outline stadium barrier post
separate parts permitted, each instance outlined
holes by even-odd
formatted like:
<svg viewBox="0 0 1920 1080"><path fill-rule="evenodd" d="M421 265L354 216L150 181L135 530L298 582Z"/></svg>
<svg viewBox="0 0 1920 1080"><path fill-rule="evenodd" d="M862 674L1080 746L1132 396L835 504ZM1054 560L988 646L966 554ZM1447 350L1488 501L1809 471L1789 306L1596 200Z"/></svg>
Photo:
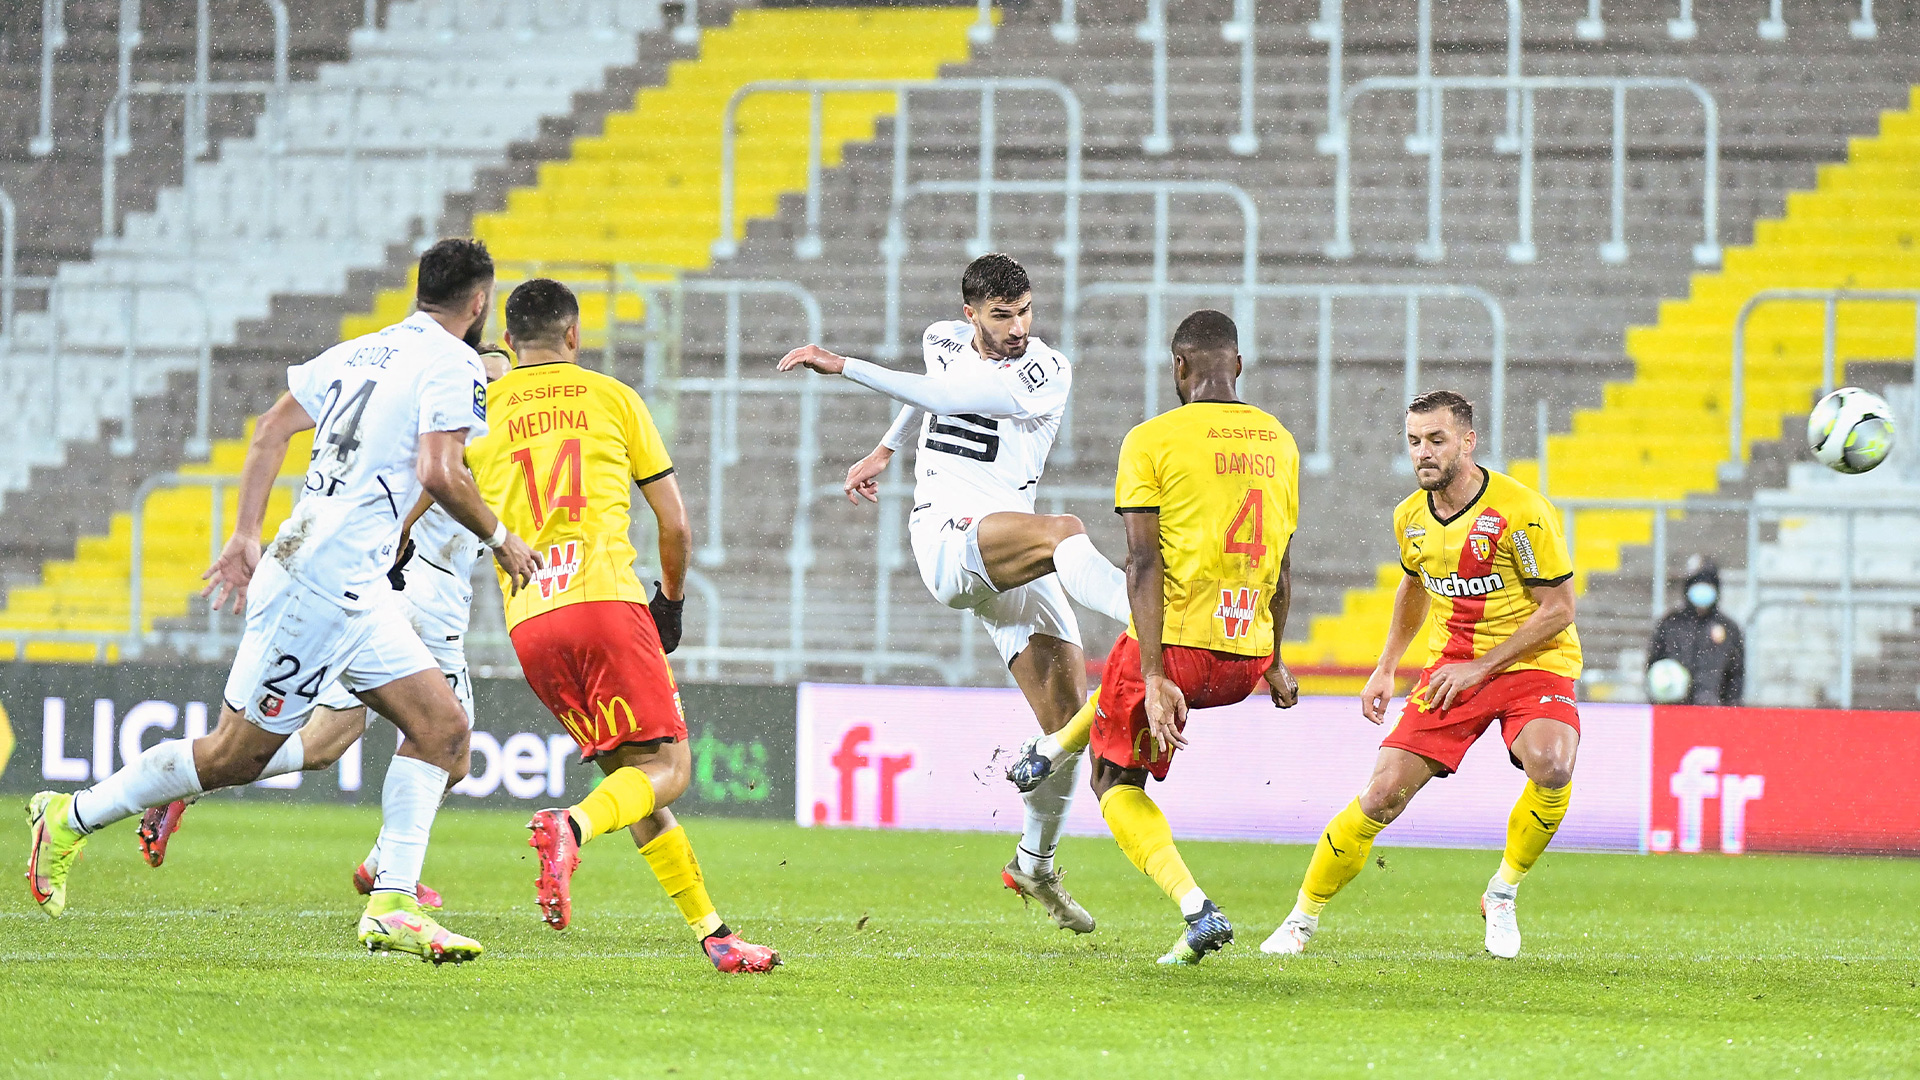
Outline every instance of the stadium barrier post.
<svg viewBox="0 0 1920 1080"><path fill-rule="evenodd" d="M1250 156L1258 152L1260 142L1255 125L1257 86L1257 33L1255 0L1235 0L1233 17L1221 26L1222 39L1231 44L1238 44L1240 51L1240 129L1229 140L1229 148L1235 155Z"/></svg>
<svg viewBox="0 0 1920 1080"><path fill-rule="evenodd" d="M15 321L14 317L17 285L16 272L17 214L15 203L4 188L0 188L0 340L10 354L15 337Z"/></svg>
<svg viewBox="0 0 1920 1080"><path fill-rule="evenodd" d="M1519 168L1517 197L1518 235L1516 241L1507 247L1508 262L1522 265L1531 264L1537 258L1537 250L1533 239L1535 148L1535 102L1533 90L1522 91L1519 145Z"/></svg>
<svg viewBox="0 0 1920 1080"><path fill-rule="evenodd" d="M1605 39L1605 25L1602 17L1601 4L1602 0L1588 0L1587 14L1575 22L1575 36L1581 41L1600 41Z"/></svg>
<svg viewBox="0 0 1920 1080"><path fill-rule="evenodd" d="M1665 613L1666 601L1667 550L1669 510L1663 507L1653 512L1652 535L1652 577L1650 622L1656 626Z"/></svg>
<svg viewBox="0 0 1920 1080"><path fill-rule="evenodd" d="M1427 208L1428 230L1425 242L1416 246L1415 257L1428 262L1438 262L1445 258L1445 246L1443 238L1444 129L1444 91L1439 84L1430 83L1430 89L1422 95L1423 99L1430 98L1429 121L1432 126L1426 142L1428 173Z"/></svg>
<svg viewBox="0 0 1920 1080"><path fill-rule="evenodd" d="M1787 28L1783 16L1783 0L1770 0L1768 16L1758 24L1757 33L1761 39L1769 41L1783 41L1787 35Z"/></svg>
<svg viewBox="0 0 1920 1080"><path fill-rule="evenodd" d="M1064 44L1074 44L1078 42L1079 32L1077 21L1076 0L1062 0L1059 19L1051 25L1051 33L1055 41Z"/></svg>
<svg viewBox="0 0 1920 1080"><path fill-rule="evenodd" d="M1407 153L1416 156L1429 154L1436 127L1431 111L1430 91L1433 77L1431 52L1432 22L1431 0L1417 0L1416 36L1415 114L1413 131L1403 141Z"/></svg>
<svg viewBox="0 0 1920 1080"><path fill-rule="evenodd" d="M1506 126L1504 132L1494 139L1495 152L1512 154L1519 152L1521 139L1520 124L1520 92L1517 81L1522 77L1523 61L1522 18L1521 0L1507 0L1507 76L1516 84L1507 90L1506 111Z"/></svg>
<svg viewBox="0 0 1920 1080"><path fill-rule="evenodd" d="M994 41L996 27L992 18L992 0L978 0L977 7L976 21L968 27L968 40L977 45L983 45Z"/></svg>
<svg viewBox="0 0 1920 1080"><path fill-rule="evenodd" d="M1858 17L1849 23L1849 33L1855 40L1872 40L1877 38L1877 27L1873 13L1872 0L1861 0Z"/></svg>
<svg viewBox="0 0 1920 1080"><path fill-rule="evenodd" d="M1693 7L1692 0L1679 0L1678 16L1667 21L1667 29L1670 38L1674 40L1693 40L1697 34L1697 25L1693 17Z"/></svg>
<svg viewBox="0 0 1920 1080"><path fill-rule="evenodd" d="M1626 91L1623 85L1617 83L1612 87L1611 102L1612 112L1611 119L1610 190L1609 195L1610 229L1609 239L1601 245L1599 254L1602 261L1611 264L1622 264L1630 257L1625 238L1625 217L1624 213L1626 156Z"/></svg>
<svg viewBox="0 0 1920 1080"><path fill-rule="evenodd" d="M1323 155L1333 155L1346 139L1346 127L1342 120L1344 84L1343 67L1343 21L1342 0L1321 0L1319 17L1308 26L1309 35L1313 40L1325 42L1328 48L1327 115L1325 128L1316 139L1316 151Z"/></svg>
<svg viewBox="0 0 1920 1080"><path fill-rule="evenodd" d="M1142 152L1156 157L1168 153L1172 147L1168 118L1168 73L1166 0L1148 0L1147 17L1135 27L1135 38L1152 45L1152 130L1141 141Z"/></svg>
<svg viewBox="0 0 1920 1080"><path fill-rule="evenodd" d="M55 53L66 45L66 33L64 21L64 0L42 0L41 60L39 98L38 133L28 141L30 153L36 157L45 157L52 153L54 146L53 109Z"/></svg>
<svg viewBox="0 0 1920 1080"><path fill-rule="evenodd" d="M1538 465L1537 474L1537 491L1544 498L1551 498L1549 488L1549 439L1550 427L1549 402L1543 397L1536 400L1536 458Z"/></svg>
<svg viewBox="0 0 1920 1080"><path fill-rule="evenodd" d="M696 44L701 38L701 28L698 7L698 0L683 0L681 21L673 28L672 37L676 43L687 45Z"/></svg>

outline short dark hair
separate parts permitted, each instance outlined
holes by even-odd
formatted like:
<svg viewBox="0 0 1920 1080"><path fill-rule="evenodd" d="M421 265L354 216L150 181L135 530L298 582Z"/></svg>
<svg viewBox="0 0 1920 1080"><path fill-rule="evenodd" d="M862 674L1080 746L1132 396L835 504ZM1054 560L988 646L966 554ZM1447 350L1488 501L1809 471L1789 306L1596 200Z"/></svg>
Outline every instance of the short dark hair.
<svg viewBox="0 0 1920 1080"><path fill-rule="evenodd" d="M1171 350L1176 354L1186 354L1192 352L1216 352L1238 354L1237 327L1231 318L1218 310L1203 309L1191 313L1180 323L1173 336Z"/></svg>
<svg viewBox="0 0 1920 1080"><path fill-rule="evenodd" d="M422 254L418 266L416 301L421 307L445 307L462 302L476 289L493 280L495 275L493 262L484 243L476 239L449 238L439 241Z"/></svg>
<svg viewBox="0 0 1920 1080"><path fill-rule="evenodd" d="M970 306L977 306L991 299L1016 300L1032 292L1028 273L1014 258L1002 253L990 253L981 256L970 263L963 274L961 288L964 303Z"/></svg>
<svg viewBox="0 0 1920 1080"><path fill-rule="evenodd" d="M567 286L553 279L535 278L522 283L513 290L505 305L506 328L517 344L521 343L551 347L559 344L567 329L578 322L579 306L576 297Z"/></svg>
<svg viewBox="0 0 1920 1080"><path fill-rule="evenodd" d="M1435 390L1417 396L1408 406L1407 413L1422 414L1444 409L1449 410L1455 420L1469 430L1473 428L1473 404L1460 393L1449 390Z"/></svg>

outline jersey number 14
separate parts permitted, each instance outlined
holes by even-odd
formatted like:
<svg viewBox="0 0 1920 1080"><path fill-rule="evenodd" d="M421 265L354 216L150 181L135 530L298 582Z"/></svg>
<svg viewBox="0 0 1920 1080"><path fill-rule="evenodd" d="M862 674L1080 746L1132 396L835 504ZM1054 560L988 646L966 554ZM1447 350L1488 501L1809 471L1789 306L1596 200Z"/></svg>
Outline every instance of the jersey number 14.
<svg viewBox="0 0 1920 1080"><path fill-rule="evenodd" d="M578 523L587 504L582 491L582 451L579 437L563 441L546 474L544 489L539 485L532 448L523 448L513 452L510 457L521 469L535 533L543 528L549 514L566 511L569 521Z"/></svg>

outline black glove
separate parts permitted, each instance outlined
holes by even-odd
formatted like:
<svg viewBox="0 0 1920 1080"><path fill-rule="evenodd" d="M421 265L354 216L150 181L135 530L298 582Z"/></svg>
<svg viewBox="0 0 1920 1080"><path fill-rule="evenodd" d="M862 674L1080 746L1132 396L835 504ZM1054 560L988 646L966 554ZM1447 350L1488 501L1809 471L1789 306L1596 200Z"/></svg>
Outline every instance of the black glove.
<svg viewBox="0 0 1920 1080"><path fill-rule="evenodd" d="M660 582L655 580L655 593L648 606L657 628L663 651L669 655L676 650L682 639L684 599L674 600L666 598Z"/></svg>
<svg viewBox="0 0 1920 1080"><path fill-rule="evenodd" d="M405 587L403 568L415 553L415 545L410 535L403 545L394 562L387 572L387 576L392 588L396 591L403 591Z"/></svg>

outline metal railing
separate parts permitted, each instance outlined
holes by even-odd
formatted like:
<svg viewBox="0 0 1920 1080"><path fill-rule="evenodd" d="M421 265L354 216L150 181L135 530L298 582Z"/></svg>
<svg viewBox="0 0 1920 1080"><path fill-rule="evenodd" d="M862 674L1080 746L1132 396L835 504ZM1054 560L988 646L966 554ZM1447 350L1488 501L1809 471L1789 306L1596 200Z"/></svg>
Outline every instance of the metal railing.
<svg viewBox="0 0 1920 1080"><path fill-rule="evenodd" d="M1823 312L1822 375L1821 396L1834 390L1837 379L1838 360L1836 355L1838 312L1840 303L1903 303L1915 305L1914 379L1915 391L1908 438L1920 437L1920 290L1884 289L1858 289L1774 288L1757 291L1742 306L1734 322L1730 379L1729 456L1720 471L1723 479L1734 481L1744 477L1747 452L1745 427L1746 391L1746 340L1750 318L1756 309L1771 303L1821 303Z"/></svg>
<svg viewBox="0 0 1920 1080"><path fill-rule="evenodd" d="M17 250L17 211L14 201L4 188L0 188L0 341L10 350L15 334L15 318L16 292L18 287L16 258Z"/></svg>
<svg viewBox="0 0 1920 1080"><path fill-rule="evenodd" d="M1860 589L1855 568L1857 556L1856 521L1861 514L1913 513L1912 502L1852 502L1756 499L1746 500L1704 498L1655 499L1562 498L1555 501L1562 515L1566 545L1577 559L1577 514L1581 512L1647 512L1652 518L1651 554L1653 567L1649 613L1649 632L1667 612L1668 518L1689 513L1731 513L1744 515L1746 593L1742 624L1747 634L1749 655L1759 628L1756 617L1762 609L1784 607L1838 607L1842 613L1837 701L1840 708L1852 708L1856 630L1854 614L1860 607L1883 606L1902 608L1920 608L1920 589ZM1762 565L1761 523L1812 515L1841 516L1844 523L1836 586L1812 578L1768 584L1758 570ZM1752 700L1759 665L1748 662L1745 695Z"/></svg>
<svg viewBox="0 0 1920 1080"><path fill-rule="evenodd" d="M1236 322L1240 324L1243 360L1250 366L1257 362L1258 329L1254 314L1258 300L1311 300L1317 303L1315 429L1313 448L1301 461L1308 472L1327 473L1332 467L1333 323L1335 300L1396 300L1404 304L1405 328L1403 388L1406 401L1418 395L1420 371L1420 306L1423 300L1456 299L1476 303L1486 311L1490 332L1488 412L1483 458L1490 467L1503 468L1506 361L1506 318L1500 300L1476 286L1440 284L1373 285L1361 284L1260 284L1155 282L1099 282L1086 286L1083 303L1104 296L1139 296L1146 301L1146 327L1142 336L1142 364L1148 376L1143 401L1146 418L1159 414L1158 391L1167 354L1163 307L1167 297L1205 298L1229 295L1233 298Z"/></svg>
<svg viewBox="0 0 1920 1080"><path fill-rule="evenodd" d="M1255 0L1235 0L1232 16L1220 24L1221 40L1239 47L1239 130L1229 138L1229 149L1238 156L1249 156L1258 152L1259 142L1254 120L1257 85L1257 30ZM1170 152L1174 144L1169 124L1169 76L1167 0L1148 0L1146 17L1135 26L1135 39L1151 45L1151 130L1142 139L1142 152L1156 156ZM1071 5L1063 5L1063 22L1072 16ZM1071 39L1077 41L1077 26ZM1060 25L1056 23L1056 39Z"/></svg>
<svg viewBox="0 0 1920 1080"><path fill-rule="evenodd" d="M1625 235L1626 94L1631 90L1685 90L1697 98L1703 114L1702 240L1691 252L1697 265L1718 265L1721 252L1717 237L1719 127L1716 101L1706 89L1692 79L1661 77L1560 76L1376 76L1361 80L1343 91L1333 144L1336 157L1334 238L1325 246L1329 258L1350 259L1355 251L1351 233L1352 166L1351 113L1356 100L1369 93L1408 91L1431 104L1428 130L1433 137L1426 140L1428 181L1427 236L1415 249L1421 260L1438 261L1446 256L1442 232L1442 186L1444 147L1444 96L1447 90L1496 90L1519 94L1518 127L1520 229L1518 239L1509 247L1509 258L1522 263L1533 258L1533 96L1541 90L1610 90L1613 104L1610 237L1599 247L1603 261L1621 263L1628 257Z"/></svg>
<svg viewBox="0 0 1920 1080"><path fill-rule="evenodd" d="M205 292L194 284L178 282L106 281L52 281L48 284L46 364L42 377L54 406L48 415L49 439L62 442L58 404L63 395L64 361L69 352L113 352L120 356L130 404L129 419L111 445L114 452L124 457L137 450L137 435L131 409L140 396L137 388L141 353L190 351L181 349L144 349L139 345L140 296L153 292L175 294L190 299L200 314L200 334L190 350L194 355L195 401L194 431L183 450L191 457L206 454L209 444L212 352L211 307ZM63 309L73 293L119 293L122 335L118 348L70 345L62 340Z"/></svg>
<svg viewBox="0 0 1920 1080"><path fill-rule="evenodd" d="M1426 86L1434 77L1432 65L1432 43L1433 37L1432 0L1419 0L1416 18L1416 38L1417 78ZM1522 78L1522 10L1520 0L1506 0L1507 22L1507 79ZM1405 139L1408 154L1423 155L1431 153L1432 123L1430 93L1423 92L1416 97L1415 131ZM1507 93L1506 128L1493 142L1496 153L1520 153L1522 146L1520 91L1511 89Z"/></svg>
<svg viewBox="0 0 1920 1080"><path fill-rule="evenodd" d="M1242 226L1239 285L1250 286L1257 282L1260 226L1258 210L1250 195L1239 185L1224 181L1087 180L1071 179L1060 181L919 181L909 186L893 204L882 249L886 277L882 339L877 354L884 359L898 359L905 349L901 329L903 301L902 266L908 251L904 215L907 203L921 194L974 193L987 206L993 194L1027 194L1060 195L1065 199L1064 234L1055 252L1063 258L1061 346L1071 357L1077 347L1077 316L1081 295L1079 266L1081 250L1079 203L1083 195L1151 195L1155 204L1152 260L1154 281L1166 282L1171 256L1171 198L1176 195L1208 195L1229 197L1240 211ZM977 236L972 246L975 254L991 249L991 232ZM991 229L990 213L983 213L982 226Z"/></svg>
<svg viewBox="0 0 1920 1080"><path fill-rule="evenodd" d="M808 171L805 199L805 232L795 243L796 258L813 259L821 254L820 220L824 95L832 93L895 93L892 198L897 208L910 182L911 127L909 95L915 92L963 92L980 94L978 171L983 184L995 177L998 127L996 105L998 94L1010 92L1045 93L1059 98L1064 116L1064 148L1066 177L1077 180L1080 175L1082 112L1078 96L1061 81L1035 78L988 78L982 79L908 80L766 80L747 83L733 92L723 113L719 186L719 237L711 248L715 259L729 259L737 255L740 224L736 204L737 172L737 113L742 102L755 95L779 93L806 93L809 100ZM977 201L982 233L990 228L989 195L983 189Z"/></svg>
<svg viewBox="0 0 1920 1080"><path fill-rule="evenodd" d="M1607 31L1602 12L1602 0L1588 0L1587 13L1575 23L1576 36L1582 40L1593 41L1604 40ZM1666 22L1669 38L1677 40L1694 40L1699 30L1693 16L1693 0L1679 0L1677 15ZM1784 40L1787 34L1783 0L1769 0L1767 16L1760 21L1757 27L1758 36L1764 40L1775 41ZM1849 32L1856 40L1871 40L1877 38L1877 26L1873 13L1873 0L1860 0L1858 14L1849 21Z"/></svg>
<svg viewBox="0 0 1920 1080"><path fill-rule="evenodd" d="M53 109L55 54L67 44L64 13L64 0L43 0L42 17L40 83L38 109L38 132L29 140L29 149L32 156L41 157L50 155L54 147Z"/></svg>

